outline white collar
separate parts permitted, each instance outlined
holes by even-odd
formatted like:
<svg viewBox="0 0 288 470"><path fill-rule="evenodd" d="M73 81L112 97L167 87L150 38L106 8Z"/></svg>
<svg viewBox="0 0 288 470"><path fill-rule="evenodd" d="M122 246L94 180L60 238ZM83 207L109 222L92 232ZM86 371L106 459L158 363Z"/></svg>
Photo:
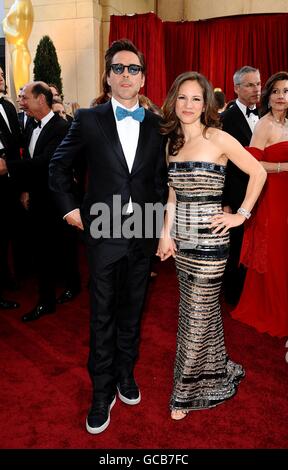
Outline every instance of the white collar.
<svg viewBox="0 0 288 470"><path fill-rule="evenodd" d="M50 120L51 119L56 115L54 113L51 109L50 112L45 116L41 120L41 128L45 126Z"/></svg>
<svg viewBox="0 0 288 470"><path fill-rule="evenodd" d="M246 115L246 111L248 106L245 105L238 100L240 99L236 99L236 103L241 111L242 111L244 115ZM256 107L256 105L251 106L253 107L249 107L249 109L254 110Z"/></svg>
<svg viewBox="0 0 288 470"><path fill-rule="evenodd" d="M136 103L132 108L128 108L124 107L122 103L119 103L112 95L111 102L114 114L115 116L117 106L121 107L130 111L134 111L135 109L139 108L139 102Z"/></svg>

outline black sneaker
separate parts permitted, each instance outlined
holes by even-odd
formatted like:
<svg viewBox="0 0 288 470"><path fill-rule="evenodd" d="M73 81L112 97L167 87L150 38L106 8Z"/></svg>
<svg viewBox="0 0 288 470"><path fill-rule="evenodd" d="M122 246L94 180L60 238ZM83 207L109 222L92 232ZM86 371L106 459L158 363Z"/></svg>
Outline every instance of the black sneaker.
<svg viewBox="0 0 288 470"><path fill-rule="evenodd" d="M110 420L110 412L114 405L116 401L116 396L114 396L109 404L108 399L100 399L93 401L92 406L88 414L86 421L86 428L89 433L94 434L98 434L102 432L109 426Z"/></svg>
<svg viewBox="0 0 288 470"><path fill-rule="evenodd" d="M141 394L137 384L136 383L133 377L131 378L121 379L117 385L119 399L126 404L131 405L135 405L141 402Z"/></svg>

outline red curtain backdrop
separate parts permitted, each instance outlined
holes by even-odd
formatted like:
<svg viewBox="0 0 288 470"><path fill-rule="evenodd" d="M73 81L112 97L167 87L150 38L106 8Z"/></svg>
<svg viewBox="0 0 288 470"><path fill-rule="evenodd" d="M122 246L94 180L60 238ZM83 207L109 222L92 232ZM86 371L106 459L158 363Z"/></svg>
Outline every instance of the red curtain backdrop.
<svg viewBox="0 0 288 470"><path fill-rule="evenodd" d="M204 74L212 82L213 86L222 88L229 100L235 96L232 78L235 71L243 65L251 65L260 69L263 84L271 74L281 70L288 70L288 57L287 53L288 39L288 14L264 14L262 15L248 15L229 17L193 22L175 23L169 22L163 23L166 52L166 63L169 55L171 57L170 68L167 72L167 85L170 86L177 74L187 70L196 70ZM172 44L178 44L175 51Z"/></svg>
<svg viewBox="0 0 288 470"><path fill-rule="evenodd" d="M112 16L110 28L110 43L114 40L123 37L130 38L145 55L148 69L147 76L147 81L144 92L156 104L161 105L166 92L178 74L188 70L195 70L205 74L215 87L220 87L226 94L227 101L234 98L233 75L236 70L244 65L249 65L259 68L263 85L269 76L281 70L288 70L288 13L247 15L188 22L163 22L153 13L140 15L126 16Z"/></svg>
<svg viewBox="0 0 288 470"><path fill-rule="evenodd" d="M152 12L147 14L138 14L131 16L119 16L111 15L110 26L109 44L118 39L125 38L129 39L144 53L147 67L146 81L144 87L141 91L145 95L149 97L155 104L161 106L166 94L166 75L165 64L164 41L163 28L162 21Z"/></svg>

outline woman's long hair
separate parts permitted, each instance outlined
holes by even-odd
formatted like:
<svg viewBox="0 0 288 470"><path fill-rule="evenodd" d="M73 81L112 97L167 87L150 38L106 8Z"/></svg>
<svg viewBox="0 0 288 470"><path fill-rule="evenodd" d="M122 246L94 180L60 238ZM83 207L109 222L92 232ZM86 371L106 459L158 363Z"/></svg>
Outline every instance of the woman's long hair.
<svg viewBox="0 0 288 470"><path fill-rule="evenodd" d="M275 83L278 81L288 80L288 72L284 71L280 71L272 75L267 81L262 90L261 96L260 107L260 115L261 117L267 114L271 111L271 108L269 102L270 96L274 87ZM286 117L288 117L288 108L286 111Z"/></svg>
<svg viewBox="0 0 288 470"><path fill-rule="evenodd" d="M161 133L168 136L170 140L169 141L168 150L170 155L177 155L179 151L183 146L185 142L184 135L181 126L181 124L175 112L176 102L179 93L179 89L182 84L187 81L197 81L203 91L204 104L205 108L200 117L200 121L204 126L204 137L208 127L212 127L217 128L221 127L215 101L213 89L205 76L197 72L192 71L180 74L175 80L170 89L165 100L162 108L163 112L163 119L161 127Z"/></svg>

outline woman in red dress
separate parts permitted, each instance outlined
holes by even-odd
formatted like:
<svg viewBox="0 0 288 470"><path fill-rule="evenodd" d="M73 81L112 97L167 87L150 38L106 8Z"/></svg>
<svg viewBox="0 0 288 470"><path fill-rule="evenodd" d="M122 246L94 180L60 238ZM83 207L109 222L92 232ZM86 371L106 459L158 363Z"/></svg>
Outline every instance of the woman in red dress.
<svg viewBox="0 0 288 470"><path fill-rule="evenodd" d="M261 100L261 118L255 128L249 150L262 164L268 174L265 186L259 198L256 210L246 225L240 261L248 267L244 288L239 304L231 313L232 317L254 327L260 332L266 332L273 336L283 337L288 336L288 194L288 72L279 72L269 78L263 90Z"/></svg>

